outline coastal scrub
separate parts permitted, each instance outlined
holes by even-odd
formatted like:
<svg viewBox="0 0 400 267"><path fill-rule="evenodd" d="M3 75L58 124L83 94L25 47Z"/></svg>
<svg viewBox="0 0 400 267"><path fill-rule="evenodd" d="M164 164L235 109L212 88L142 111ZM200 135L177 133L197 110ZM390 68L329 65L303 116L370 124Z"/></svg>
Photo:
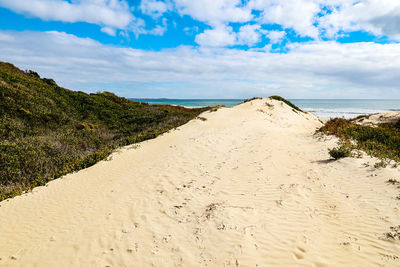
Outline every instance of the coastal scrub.
<svg viewBox="0 0 400 267"><path fill-rule="evenodd" d="M358 149L364 151L371 156L383 159L389 159L397 161L400 161L400 122L390 123L384 123L373 126L375 127L356 124L353 120L348 120L341 118L335 118L326 122L325 125L318 131L328 134L337 136L344 142L344 146L350 149Z"/></svg>
<svg viewBox="0 0 400 267"><path fill-rule="evenodd" d="M0 200L17 195L36 186L43 185L49 181L61 176L90 166L101 160L105 159L118 147L150 139L181 125L196 117L208 108L187 109L183 107L164 105L149 105L145 103L134 102L107 92L88 94L59 87L54 80L42 78L34 71L23 71L8 63L0 62Z"/></svg>

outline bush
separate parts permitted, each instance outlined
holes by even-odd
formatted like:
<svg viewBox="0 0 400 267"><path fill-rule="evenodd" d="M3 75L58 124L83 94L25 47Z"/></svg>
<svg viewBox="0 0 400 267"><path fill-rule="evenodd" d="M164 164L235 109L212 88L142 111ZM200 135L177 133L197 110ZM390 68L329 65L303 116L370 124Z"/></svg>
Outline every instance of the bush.
<svg viewBox="0 0 400 267"><path fill-rule="evenodd" d="M285 103L294 109L300 112L304 112L303 113L305 112L302 110L294 104L286 99L280 96L274 95L275 96L271 96L268 98L284 102Z"/></svg>
<svg viewBox="0 0 400 267"><path fill-rule="evenodd" d="M351 156L351 153L350 149L344 146L341 146L336 148L330 149L328 150L331 157L335 159L336 160L342 158Z"/></svg>
<svg viewBox="0 0 400 267"><path fill-rule="evenodd" d="M42 80L49 85L57 86L56 82L52 79L44 78Z"/></svg>
<svg viewBox="0 0 400 267"><path fill-rule="evenodd" d="M246 99L242 102L245 103L255 100L262 99L262 97L251 97L253 98Z"/></svg>

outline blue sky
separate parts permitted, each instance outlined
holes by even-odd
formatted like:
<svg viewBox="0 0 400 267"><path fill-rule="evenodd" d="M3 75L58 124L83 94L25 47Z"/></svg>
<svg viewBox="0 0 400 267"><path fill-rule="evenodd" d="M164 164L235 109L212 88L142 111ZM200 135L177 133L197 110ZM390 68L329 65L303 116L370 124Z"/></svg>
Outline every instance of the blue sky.
<svg viewBox="0 0 400 267"><path fill-rule="evenodd" d="M217 98L240 98L258 95L265 96L277 94L292 98L400 98L400 2L391 0L185 0L29 0L0 0L0 60L10 62L24 69L34 69L45 77L53 77L61 86L86 92L111 91L126 97Z"/></svg>

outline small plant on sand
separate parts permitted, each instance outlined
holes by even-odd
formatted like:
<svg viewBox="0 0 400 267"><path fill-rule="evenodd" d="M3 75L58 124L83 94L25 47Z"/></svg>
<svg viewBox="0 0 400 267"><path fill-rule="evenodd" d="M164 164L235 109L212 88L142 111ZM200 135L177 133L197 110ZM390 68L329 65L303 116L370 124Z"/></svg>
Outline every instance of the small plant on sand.
<svg viewBox="0 0 400 267"><path fill-rule="evenodd" d="M242 102L244 103L259 99L262 99L262 97L254 97L252 98L246 99Z"/></svg>
<svg viewBox="0 0 400 267"><path fill-rule="evenodd" d="M378 162L374 164L374 168L385 168L388 164L387 162L382 159L383 160L381 160Z"/></svg>
<svg viewBox="0 0 400 267"><path fill-rule="evenodd" d="M400 240L400 225L398 226L390 227L390 232L387 232L385 235L386 239L393 240Z"/></svg>
<svg viewBox="0 0 400 267"><path fill-rule="evenodd" d="M219 109L223 107L227 107L224 105L215 105L217 106L212 106L209 110L209 112L215 112Z"/></svg>
<svg viewBox="0 0 400 267"><path fill-rule="evenodd" d="M400 182L397 180L392 178L388 180L385 182L392 185L396 185L400 184Z"/></svg>
<svg viewBox="0 0 400 267"><path fill-rule="evenodd" d="M336 160L342 158L346 157L350 157L351 156L351 152L350 149L343 145L341 146L336 148L330 149L328 149L330 156Z"/></svg>
<svg viewBox="0 0 400 267"><path fill-rule="evenodd" d="M273 105L267 102L264 104L269 108L273 109L275 107Z"/></svg>
<svg viewBox="0 0 400 267"><path fill-rule="evenodd" d="M207 118L199 116L195 119L198 119L202 121L206 121L207 119Z"/></svg>

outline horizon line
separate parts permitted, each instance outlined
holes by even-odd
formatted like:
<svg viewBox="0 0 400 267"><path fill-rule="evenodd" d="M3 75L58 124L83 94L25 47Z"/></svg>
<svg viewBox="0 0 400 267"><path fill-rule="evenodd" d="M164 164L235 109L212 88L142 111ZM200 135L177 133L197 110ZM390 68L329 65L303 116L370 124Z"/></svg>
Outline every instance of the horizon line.
<svg viewBox="0 0 400 267"><path fill-rule="evenodd" d="M252 97L248 98L166 98L160 97L162 98L142 97L138 98L134 97L124 97L128 99L147 100L242 100L249 99ZM400 98L398 99L377 98L288 98L286 99L293 100L400 100ZM264 98L269 98L267 97L261 97Z"/></svg>

